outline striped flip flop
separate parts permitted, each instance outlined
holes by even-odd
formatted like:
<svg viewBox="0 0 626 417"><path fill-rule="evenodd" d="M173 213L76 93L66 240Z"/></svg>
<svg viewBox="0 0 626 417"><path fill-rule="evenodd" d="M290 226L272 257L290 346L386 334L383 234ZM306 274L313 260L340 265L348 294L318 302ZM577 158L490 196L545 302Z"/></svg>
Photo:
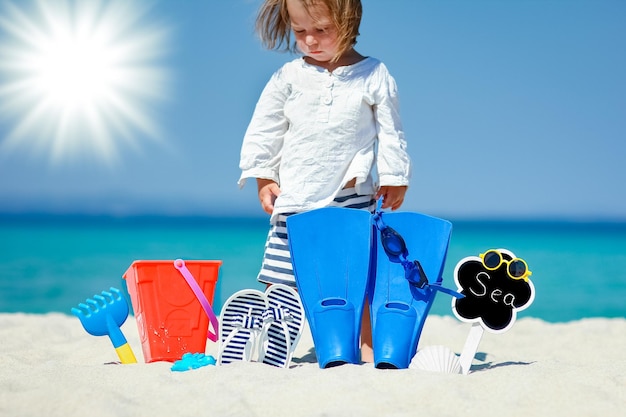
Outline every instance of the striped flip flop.
<svg viewBox="0 0 626 417"><path fill-rule="evenodd" d="M299 340L305 324L305 316L304 309L298 294L293 288L282 284L273 284L265 292L268 307L264 314L261 341L259 348L259 361L277 367L288 368L294 351Z"/></svg>
<svg viewBox="0 0 626 417"><path fill-rule="evenodd" d="M257 344L263 328L263 314L267 307L266 297L264 293L257 290L248 289L236 292L224 303L221 313L220 338L217 365L226 364L237 361L251 361L253 353L258 350Z"/></svg>

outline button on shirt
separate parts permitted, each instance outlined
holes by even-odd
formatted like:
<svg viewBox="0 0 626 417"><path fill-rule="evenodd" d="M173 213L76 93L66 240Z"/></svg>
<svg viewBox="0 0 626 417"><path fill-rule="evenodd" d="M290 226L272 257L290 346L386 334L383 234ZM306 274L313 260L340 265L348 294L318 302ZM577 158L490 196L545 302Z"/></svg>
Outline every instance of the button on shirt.
<svg viewBox="0 0 626 417"><path fill-rule="evenodd" d="M242 188L247 178L261 178L275 180L282 192L275 202L273 217L281 213L299 212L327 206L348 181L356 177L356 191L362 195L373 194L379 185L394 186L408 186L411 167L399 114L396 83L382 62L369 56L356 64L337 68L333 72L307 63L302 57L288 62L273 75L261 94L243 141L240 164L242 172L239 183Z"/></svg>

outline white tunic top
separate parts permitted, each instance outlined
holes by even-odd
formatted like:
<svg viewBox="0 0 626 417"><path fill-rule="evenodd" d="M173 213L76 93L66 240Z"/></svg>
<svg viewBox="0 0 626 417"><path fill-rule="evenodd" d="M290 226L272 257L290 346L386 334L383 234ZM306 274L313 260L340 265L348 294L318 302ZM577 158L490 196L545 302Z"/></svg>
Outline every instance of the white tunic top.
<svg viewBox="0 0 626 417"><path fill-rule="evenodd" d="M373 194L379 185L396 186L408 185L411 167L399 113L396 83L382 62L370 57L350 66L339 67L332 72L317 66L308 64L301 58L288 62L273 75L261 94L243 141L240 164L242 172L239 183L242 188L247 178L272 179L280 185L281 193L275 203L274 214L306 211L327 206L348 181L356 177L356 190L360 195Z"/></svg>

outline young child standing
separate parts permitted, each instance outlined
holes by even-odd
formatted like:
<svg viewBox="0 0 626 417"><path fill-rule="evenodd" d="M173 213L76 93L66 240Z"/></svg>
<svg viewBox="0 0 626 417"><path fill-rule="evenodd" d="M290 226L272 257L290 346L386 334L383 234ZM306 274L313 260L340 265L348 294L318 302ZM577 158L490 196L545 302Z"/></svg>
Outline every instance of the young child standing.
<svg viewBox="0 0 626 417"><path fill-rule="evenodd" d="M354 48L359 31L362 9L360 0L264 0L257 18L257 30L264 45L269 49L299 50L302 56L287 63L274 73L261 94L243 141L240 164L242 172L239 183L242 188L247 178L255 178L258 186L258 196L263 210L271 216L263 264L257 280L266 284L283 283L296 287L289 251L286 218L290 214L330 206L337 206L373 210L377 199L383 197L383 208L398 209L403 202L409 182L411 167L399 113L396 83L383 63L374 58L361 55ZM364 325L363 344L371 345L368 328ZM366 352L362 359L369 360Z"/></svg>

